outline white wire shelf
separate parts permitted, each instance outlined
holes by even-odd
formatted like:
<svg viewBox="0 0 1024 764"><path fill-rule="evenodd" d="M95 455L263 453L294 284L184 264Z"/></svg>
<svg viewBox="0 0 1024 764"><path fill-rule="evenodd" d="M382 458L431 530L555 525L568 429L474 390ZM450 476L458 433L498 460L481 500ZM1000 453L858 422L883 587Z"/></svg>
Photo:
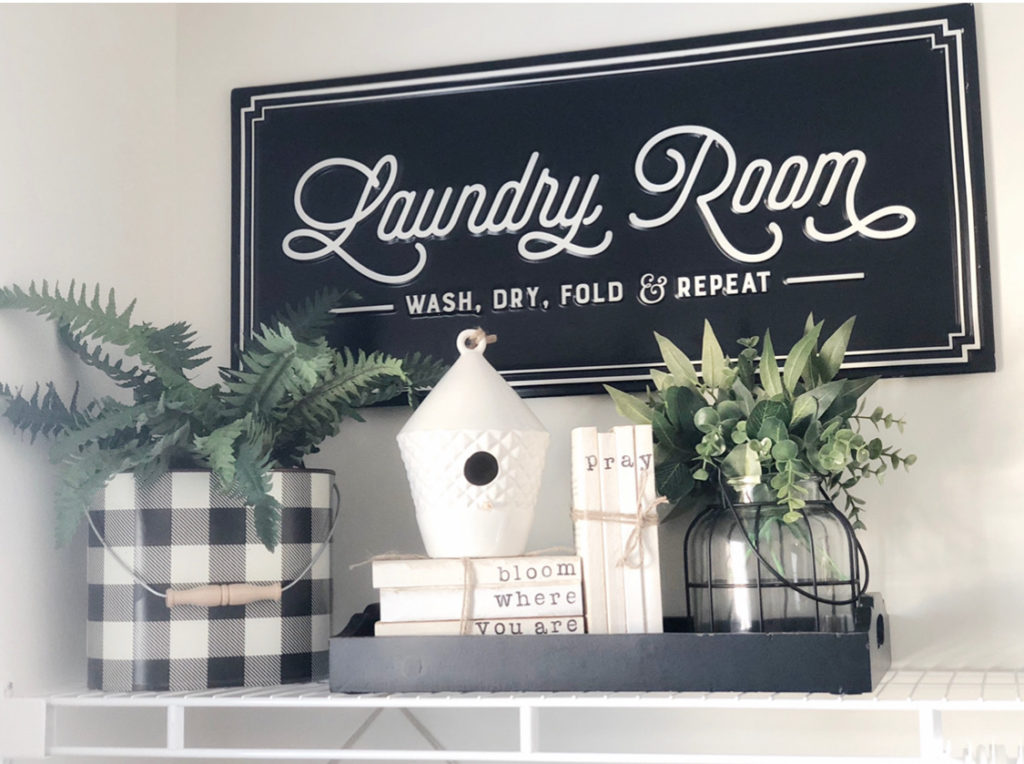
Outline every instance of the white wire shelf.
<svg viewBox="0 0 1024 764"><path fill-rule="evenodd" d="M952 758L943 731L944 715L955 712L1021 712L1017 723L1024 744L1024 671L897 671L888 672L873 693L853 695L806 693L595 693L480 693L332 694L326 682L265 688L241 688L195 692L105 693L79 690L46 696L47 730L46 755L102 758L174 758L260 760L373 761L614 762L630 761L638 764L756 762L897 762L974 761L969 758ZM847 712L908 712L919 744L916 756L802 756L741 753L638 752L627 755L590 750L550 750L541 723L549 715L571 710L582 713L644 711L717 710ZM284 742L272 747L215 743L191 733L210 709L287 714L289 709L318 709L317 713L337 712L356 720L327 747L285 731ZM445 711L464 715L486 709L503 713L508 732L503 750L446 750L419 717ZM65 734L64 718L77 710L90 714L89 726L96 727L130 708L159 715L159 739L139 744L133 740L77 740ZM367 731L384 711L398 711L417 730L419 747L360 746ZM1024 762L1019 745L1004 743L1001 756L988 762Z"/></svg>
<svg viewBox="0 0 1024 764"><path fill-rule="evenodd" d="M914 708L943 708L1024 710L1024 671L919 671L901 670L888 672L873 693L842 695L823 693L745 693L725 692L633 693L629 692L469 693L351 694L331 693L326 681L261 688L237 688L191 692L156 692L110 693L80 690L51 694L46 701L53 707L90 706L125 707L165 706L202 707L362 707L450 708L471 707L590 707L749 708L827 709L843 708L906 710L910 705Z"/></svg>

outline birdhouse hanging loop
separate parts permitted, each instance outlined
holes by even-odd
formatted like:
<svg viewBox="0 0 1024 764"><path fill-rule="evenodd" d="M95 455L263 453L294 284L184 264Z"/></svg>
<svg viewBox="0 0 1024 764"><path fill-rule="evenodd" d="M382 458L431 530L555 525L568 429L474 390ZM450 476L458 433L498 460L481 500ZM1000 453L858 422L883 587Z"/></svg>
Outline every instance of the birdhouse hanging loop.
<svg viewBox="0 0 1024 764"><path fill-rule="evenodd" d="M550 435L512 388L483 356L487 346L497 339L479 328L460 331L455 343L460 356L396 436L412 491L418 525L428 554L432 557L469 557L514 556L524 553L532 521Z"/></svg>
<svg viewBox="0 0 1024 764"><path fill-rule="evenodd" d="M458 336L456 342L457 349L461 355L472 350L482 354L485 352L487 345L497 341L497 336L492 334L488 335L483 329L479 328L464 330Z"/></svg>

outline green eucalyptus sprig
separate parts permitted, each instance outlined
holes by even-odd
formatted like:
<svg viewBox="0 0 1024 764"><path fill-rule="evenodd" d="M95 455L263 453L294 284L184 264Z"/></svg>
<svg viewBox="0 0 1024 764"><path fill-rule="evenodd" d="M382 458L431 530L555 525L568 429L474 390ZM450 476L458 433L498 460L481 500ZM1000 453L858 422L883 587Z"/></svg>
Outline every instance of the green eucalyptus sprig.
<svg viewBox="0 0 1024 764"><path fill-rule="evenodd" d="M905 422L879 408L865 416L862 397L878 378L837 379L856 319L850 318L821 343L822 324L809 315L803 336L793 345L780 368L770 334L737 340L742 349L734 359L726 356L710 324L705 321L701 353L701 375L684 352L665 336L654 333L667 371L651 369L655 389L638 398L606 385L620 413L633 421L651 425L655 438L657 490L678 506L715 497L720 479L754 481L770 474L770 485L778 499L777 518L790 523L798 519L808 497L802 481L817 475L827 488L843 493L846 512L855 528L864 527L860 517L864 501L850 492L866 476L881 478L889 468L909 468L917 459L885 445L878 436L868 439L860 432L866 422L878 429L895 426L902 432Z"/></svg>

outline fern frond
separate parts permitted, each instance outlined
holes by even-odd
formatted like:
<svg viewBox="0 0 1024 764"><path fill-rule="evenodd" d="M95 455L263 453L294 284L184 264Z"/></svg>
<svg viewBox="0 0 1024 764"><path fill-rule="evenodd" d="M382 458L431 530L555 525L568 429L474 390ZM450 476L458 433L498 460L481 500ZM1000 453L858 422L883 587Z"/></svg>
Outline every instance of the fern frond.
<svg viewBox="0 0 1024 764"><path fill-rule="evenodd" d="M65 546L73 536L85 514L91 506L96 495L114 475L133 466L131 459L125 459L121 452L104 449L95 444L90 444L87 448L65 461L60 480L56 487L54 504L56 515L55 538L57 547Z"/></svg>
<svg viewBox="0 0 1024 764"><path fill-rule="evenodd" d="M300 397L295 398L283 417L278 421L273 453L274 463L283 467L299 466L303 457L316 451L317 445L324 439L336 434L341 423L347 417L361 419L356 409L375 397L380 390L398 387L403 390L407 383L400 360L380 352L368 355L362 350L355 355L347 348L342 352L332 351L333 363L331 369L317 385Z"/></svg>
<svg viewBox="0 0 1024 764"><path fill-rule="evenodd" d="M170 419L188 419L197 433L208 433L231 417L222 400L223 392L219 385L202 388L188 385L169 388L163 391L160 398L162 405L170 412L178 412L179 416Z"/></svg>
<svg viewBox="0 0 1024 764"><path fill-rule="evenodd" d="M141 388L155 379L153 375L143 370L137 365L126 368L124 359L114 360L109 352L104 352L100 345L91 347L83 333L73 333L67 324L59 324L58 335L64 345L77 355L82 362L102 372L118 386L124 388Z"/></svg>
<svg viewBox="0 0 1024 764"><path fill-rule="evenodd" d="M310 342L324 335L332 326L336 317L331 311L336 308L349 306L362 300L361 296L350 290L340 290L330 287L326 287L294 306L289 305L273 317L271 325L283 324L289 327L298 342Z"/></svg>
<svg viewBox="0 0 1024 764"><path fill-rule="evenodd" d="M181 465L190 467L198 463L190 449L191 427L186 423L170 431L151 438L148 442L140 447L140 453L146 453L145 457L132 468L138 482L143 485L149 485L153 483L166 472Z"/></svg>
<svg viewBox="0 0 1024 764"><path fill-rule="evenodd" d="M221 370L228 388L224 401L235 413L260 412L267 416L290 397L302 396L317 385L321 375L329 369L332 361L332 353L323 342L313 345L297 342L287 327L280 325L276 331L264 325L243 357L243 367L240 371Z"/></svg>
<svg viewBox="0 0 1024 764"><path fill-rule="evenodd" d="M6 385L0 384L0 406L2 413L13 425L16 430L29 433L31 443L40 435L47 437L55 437L78 426L82 420L83 413L77 409L77 384L70 405L66 406L51 382L47 384L45 393L40 397L41 386L37 384L32 396L26 400L20 391L14 392Z"/></svg>
<svg viewBox="0 0 1024 764"><path fill-rule="evenodd" d="M250 413L243 418L234 420L216 429L208 435L194 438L195 447L198 451L208 462L211 468L225 487L231 485L235 479L236 457L235 443L251 424L252 417Z"/></svg>
<svg viewBox="0 0 1024 764"><path fill-rule="evenodd" d="M127 440L115 446L95 440L89 441L80 450L68 454L61 462L61 477L55 493L56 527L57 546L63 546L74 534L85 512L92 506L98 492L119 472L132 471L143 483L154 480L171 466L171 456L189 436L188 425L161 436Z"/></svg>
<svg viewBox="0 0 1024 764"><path fill-rule="evenodd" d="M254 524L257 535L269 551L274 549L280 534L280 504L271 494L271 485L269 473L270 465L269 455L250 442L243 441L236 454L235 480L228 490L242 498L254 511Z"/></svg>
<svg viewBox="0 0 1024 764"><path fill-rule="evenodd" d="M353 404L360 406L368 406L392 400L401 395L405 395L409 406L415 406L440 379L450 367L444 362L416 352L403 358L401 365L408 380L392 380L371 391Z"/></svg>
<svg viewBox="0 0 1024 764"><path fill-rule="evenodd" d="M364 401L381 387L382 383L398 382L408 384L408 378L401 361L382 352L374 352L368 355L361 349L355 355L347 347L335 353L335 359L332 386L344 390L348 404L358 406L365 405Z"/></svg>
<svg viewBox="0 0 1024 764"><path fill-rule="evenodd" d="M412 387L418 390L432 388L447 371L451 367L445 361L416 352L403 358L402 365Z"/></svg>
<svg viewBox="0 0 1024 764"><path fill-rule="evenodd" d="M72 429L65 429L51 447L50 456L52 462L59 464L92 443L97 443L108 449L138 440L140 436L140 431L157 411L157 404L126 405L108 398L99 402L101 411L84 422L80 422Z"/></svg>
<svg viewBox="0 0 1024 764"><path fill-rule="evenodd" d="M165 474L170 470L169 459L165 458L155 457L151 461L143 462L136 466L133 470L133 474L137 482L141 486L152 486Z"/></svg>
<svg viewBox="0 0 1024 764"><path fill-rule="evenodd" d="M162 328L156 329L151 329L147 336L144 350L168 360L168 365L173 365L184 370L191 370L197 368L210 360L204 353L209 350L209 346L194 346L192 342L197 333L185 322L176 322Z"/></svg>
<svg viewBox="0 0 1024 764"><path fill-rule="evenodd" d="M102 306L99 295L99 286L95 288L92 300L88 299L85 285L77 286L73 280L66 292L62 292L58 284L51 292L49 284L44 280L39 288L32 281L27 291L16 285L0 288L0 308L17 308L41 315L59 324L66 324L73 331L103 338L115 344L125 346L133 339L130 330L134 300L123 313L118 314L112 289L106 307Z"/></svg>
<svg viewBox="0 0 1024 764"><path fill-rule="evenodd" d="M94 496L103 488L114 472L108 472L106 466L87 464L84 460L80 460L78 468L73 474L65 471L55 490L54 507L56 516L55 531L55 546L60 547L66 546L74 535Z"/></svg>
<svg viewBox="0 0 1024 764"><path fill-rule="evenodd" d="M160 331L147 324L132 324L131 317L136 301L131 302L125 310L118 312L113 289L109 291L105 307L100 298L100 290L97 285L90 300L87 295L87 288L72 281L65 292L58 285L51 290L48 283L44 280L39 288L33 281L27 291L16 285L0 288L0 308L19 308L45 317L60 325L66 325L71 333L86 338L92 338L124 348L127 355L138 357L142 364L149 367L166 385L189 384L183 373L202 362L195 356L203 350L191 347L189 333L179 323Z"/></svg>
<svg viewBox="0 0 1024 764"><path fill-rule="evenodd" d="M337 366L337 377L347 385L345 401L350 407L360 408L369 406L392 399L399 395L408 393L412 385L403 362L378 351L367 356L361 350L356 357L345 347L339 355Z"/></svg>

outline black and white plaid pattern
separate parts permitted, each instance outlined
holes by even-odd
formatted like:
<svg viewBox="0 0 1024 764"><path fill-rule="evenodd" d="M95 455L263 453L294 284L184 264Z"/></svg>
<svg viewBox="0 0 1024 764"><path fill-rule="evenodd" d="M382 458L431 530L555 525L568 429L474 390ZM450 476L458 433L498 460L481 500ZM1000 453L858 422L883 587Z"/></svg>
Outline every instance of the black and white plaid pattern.
<svg viewBox="0 0 1024 764"><path fill-rule="evenodd" d="M181 691L233 686L264 686L326 678L330 611L330 554L325 552L301 581L284 591L280 602L259 601L248 605L207 608L187 604L170 610L164 601L138 584L90 530L87 577L89 590L87 644L89 688L107 691ZM281 543L270 553L256 537L251 512L239 499L226 495L210 471L172 471L147 488L137 485L132 474L117 475L103 491L90 517L109 548L157 592L221 583L288 584L305 569L327 538L330 526L333 473L326 471L273 471L273 494L283 505Z"/></svg>

